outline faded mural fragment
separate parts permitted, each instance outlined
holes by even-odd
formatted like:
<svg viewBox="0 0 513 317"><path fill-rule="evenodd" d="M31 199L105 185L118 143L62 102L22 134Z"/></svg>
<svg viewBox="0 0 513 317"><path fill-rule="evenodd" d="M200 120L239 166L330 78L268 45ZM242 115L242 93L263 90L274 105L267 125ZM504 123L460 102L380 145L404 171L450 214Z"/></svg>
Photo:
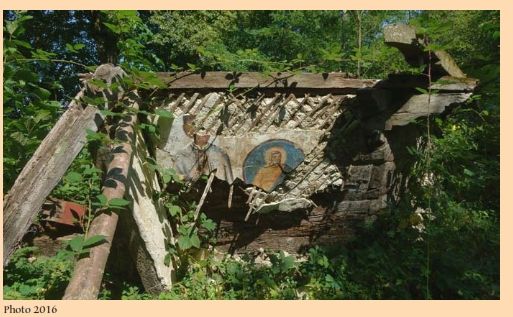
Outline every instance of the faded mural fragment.
<svg viewBox="0 0 513 317"><path fill-rule="evenodd" d="M307 131L284 129L269 133L251 133L237 136L211 135L201 128L195 126L197 119L195 115L187 114L182 114L177 116L169 130L169 137L158 152L157 157L164 165L172 167L188 182L194 182L204 175L208 175L215 171L215 177L232 184L236 177L248 184L251 184L267 192L271 192L286 179L287 175L297 168L303 161L306 154L310 153L321 137L322 131ZM301 148L296 144L303 144Z"/></svg>
<svg viewBox="0 0 513 317"><path fill-rule="evenodd" d="M254 185L268 192L272 191L276 186L283 182L286 175L297 167L304 159L304 155L302 151L291 142L286 140L271 140L262 143L253 149L246 158L243 165L243 176L246 183Z"/></svg>
<svg viewBox="0 0 513 317"><path fill-rule="evenodd" d="M233 183L233 176L229 157L228 156L225 151L209 142L210 135L201 133L195 133L193 136L193 141L178 153L177 152L175 164L176 171L184 177L186 181L194 182L199 179L201 175L208 175L213 172L215 172L216 177L226 181L230 184Z"/></svg>

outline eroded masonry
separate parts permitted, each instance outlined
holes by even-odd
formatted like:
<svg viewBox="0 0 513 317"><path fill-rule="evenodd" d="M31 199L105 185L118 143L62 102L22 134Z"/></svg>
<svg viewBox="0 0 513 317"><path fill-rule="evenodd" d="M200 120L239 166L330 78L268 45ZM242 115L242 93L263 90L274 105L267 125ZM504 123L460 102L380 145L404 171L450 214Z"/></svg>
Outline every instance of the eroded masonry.
<svg viewBox="0 0 513 317"><path fill-rule="evenodd" d="M163 116L154 118L159 130L160 139L142 135L141 131L135 132L133 155L127 178L127 195L132 201L130 216L121 220L127 234L126 241L147 291L157 292L172 285L174 266L166 258L168 244L174 241L172 226L166 216L161 202L154 198L156 192L177 190L172 186L161 188L155 171L146 164L146 159L151 156L163 167L172 168L188 184L190 199L199 202L199 209L217 223L217 249L223 252L247 252L262 248L299 253L314 245L338 245L353 236L355 223L372 218L396 203L400 193L407 185L407 172L412 163L406 147L417 147L421 128L415 122L424 117L442 113L453 105L467 101L477 84L476 80L466 77L446 51L426 52L414 30L406 26L390 26L385 31L385 41L400 50L411 65L426 65L426 72L418 75L395 74L381 80L357 79L342 73L304 74L280 73L272 74L219 72L168 74L159 75L168 85L155 94L151 106L174 113L174 119Z"/></svg>

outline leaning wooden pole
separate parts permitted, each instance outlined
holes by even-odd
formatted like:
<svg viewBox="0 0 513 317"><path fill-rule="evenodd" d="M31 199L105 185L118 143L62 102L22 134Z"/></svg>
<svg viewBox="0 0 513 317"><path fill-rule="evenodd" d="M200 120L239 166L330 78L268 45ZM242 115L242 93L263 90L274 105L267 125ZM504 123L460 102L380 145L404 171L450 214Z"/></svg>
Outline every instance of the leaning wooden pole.
<svg viewBox="0 0 513 317"><path fill-rule="evenodd" d="M96 299L99 293L106 263L109 255L112 242L118 221L118 213L106 210L100 210L92 221L88 231L88 237L100 235L104 237L106 241L99 245L92 248L88 257L81 258L76 263L73 275L64 295L63 299ZM136 115L128 115L118 123L116 131L116 139L122 141L122 143L114 145L111 151L112 159L107 168L107 174L102 192L108 200L116 198L123 198L126 190L128 171L132 160L133 146L135 136L134 129L134 125L136 121Z"/></svg>
<svg viewBox="0 0 513 317"><path fill-rule="evenodd" d="M96 107L86 106L80 101L84 95L83 89L70 103L67 109L43 141L20 173L11 189L4 198L3 213L3 266L7 265L10 257L35 218L46 198L57 184L77 155L86 143L86 129L96 131L103 124L103 120Z"/></svg>

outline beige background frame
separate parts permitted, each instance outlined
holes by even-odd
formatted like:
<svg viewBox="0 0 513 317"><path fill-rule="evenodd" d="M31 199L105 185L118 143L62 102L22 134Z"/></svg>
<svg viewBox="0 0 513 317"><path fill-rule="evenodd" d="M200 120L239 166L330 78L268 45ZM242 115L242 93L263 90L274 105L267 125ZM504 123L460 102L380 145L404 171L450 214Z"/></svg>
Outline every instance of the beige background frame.
<svg viewBox="0 0 513 317"><path fill-rule="evenodd" d="M415 316L505 316L507 311L513 311L512 298L513 280L512 275L513 263L512 244L513 238L512 221L513 199L501 199L501 262L501 299L490 301L5 301L0 298L0 315L4 316L4 307L9 305L31 307L38 305L56 305L58 312L53 316L149 316L153 315L184 316L208 315L213 316L275 316L280 315L297 317L302 316ZM464 9L481 10L501 10L501 16L501 101L501 168L501 176L500 187L501 197L513 197L512 187L506 181L513 178L513 167L507 163L513 160L512 138L504 137L513 135L512 113L513 107L503 100L512 100L513 90L504 88L513 86L513 79L507 75L513 71L512 59L505 56L513 56L513 40L511 32L513 28L513 4L508 4L508 0L483 0L479 1L465 0L429 0L422 3L400 0L361 0L350 3L339 0L297 0L293 1L261 0L202 0L181 1L165 0L147 0L143 1L111 0L66 1L60 0L1 0L0 9L105 9L223 9L227 10L248 9L299 9L304 10L327 9L427 9L450 10ZM43 316L43 314L16 314L26 316ZM0 77L3 73L3 65L0 65ZM0 151L3 155L3 137ZM0 282L4 277L0 274Z"/></svg>

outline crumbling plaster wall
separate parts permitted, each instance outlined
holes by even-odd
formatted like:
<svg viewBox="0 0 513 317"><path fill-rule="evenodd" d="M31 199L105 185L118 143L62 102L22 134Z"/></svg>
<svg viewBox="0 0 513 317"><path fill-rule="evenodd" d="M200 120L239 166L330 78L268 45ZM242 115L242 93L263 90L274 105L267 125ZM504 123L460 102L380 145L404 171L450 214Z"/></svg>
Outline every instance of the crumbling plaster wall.
<svg viewBox="0 0 513 317"><path fill-rule="evenodd" d="M226 92L215 91L204 93L185 92L171 96L162 107L175 113L177 119L186 114L194 115L194 129L203 129L215 139L213 143L226 149L233 161L242 161L256 138L260 142L274 138L289 139L306 149L303 162L286 176L283 182L270 192L266 192L239 180L235 182L234 202L231 210L226 207L228 184L216 182L208 196L203 210L219 223L218 244L222 249L234 251L254 250L260 247L298 252L311 245L339 243L351 237L353 228L352 222L369 217L386 208L393 200L392 192L401 186L402 176L397 180L396 163L399 154L405 161L406 145L415 145L416 129L406 125L417 118L426 115L424 96L416 94L412 89L369 88L360 90L355 94L322 94L315 93L296 95L291 91L260 92L236 97ZM172 122L160 120L160 127L162 135L156 157L162 165L173 166L172 153L186 143L181 135L178 141L173 132ZM458 92L433 98L430 112L442 112L447 106L466 100L470 94ZM196 185L196 193L200 194L204 184ZM393 131L394 130L409 131L405 134ZM253 207L252 216L247 216Z"/></svg>

